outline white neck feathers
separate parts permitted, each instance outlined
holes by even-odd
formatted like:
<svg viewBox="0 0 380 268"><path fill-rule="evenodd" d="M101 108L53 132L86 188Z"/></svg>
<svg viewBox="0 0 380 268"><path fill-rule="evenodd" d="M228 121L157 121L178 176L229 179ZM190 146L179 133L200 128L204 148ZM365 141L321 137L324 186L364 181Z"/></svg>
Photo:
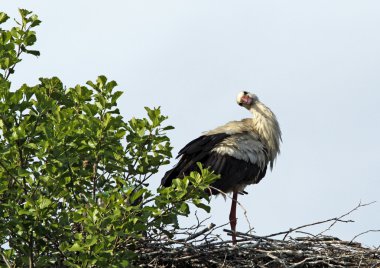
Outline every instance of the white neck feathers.
<svg viewBox="0 0 380 268"><path fill-rule="evenodd" d="M276 157L280 152L281 131L278 122L274 113L267 107L262 103L260 101L256 100L255 104L251 107L250 112L254 115L252 120L254 129L260 137L260 138L266 145L268 149L268 156L270 163L270 167L273 168L274 161Z"/></svg>

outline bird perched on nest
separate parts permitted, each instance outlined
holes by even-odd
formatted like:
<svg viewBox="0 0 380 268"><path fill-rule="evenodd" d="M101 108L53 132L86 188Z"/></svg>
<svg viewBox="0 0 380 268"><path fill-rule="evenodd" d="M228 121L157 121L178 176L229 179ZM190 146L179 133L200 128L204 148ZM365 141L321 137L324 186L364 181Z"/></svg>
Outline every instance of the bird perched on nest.
<svg viewBox="0 0 380 268"><path fill-rule="evenodd" d="M198 170L197 162L213 170L216 174L220 174L220 178L211 184L211 194L228 193L233 192L231 209L229 217L232 233L233 244L236 244L236 206L238 193L243 191L247 185L258 183L265 176L268 164L272 170L275 159L280 152L281 132L278 122L274 114L268 107L263 104L255 94L244 91L238 94L237 99L237 103L251 112L254 117L245 119L238 121L233 121L209 131L189 143L179 151L177 158L180 158L179 162L170 170L166 172L160 183L164 186L170 186L173 179L183 177L187 175L192 171Z"/></svg>

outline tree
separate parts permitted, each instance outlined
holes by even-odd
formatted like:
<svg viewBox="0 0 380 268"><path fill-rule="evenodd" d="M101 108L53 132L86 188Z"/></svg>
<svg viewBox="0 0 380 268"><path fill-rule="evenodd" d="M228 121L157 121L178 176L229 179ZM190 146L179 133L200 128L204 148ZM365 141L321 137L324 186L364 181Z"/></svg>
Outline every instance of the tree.
<svg viewBox="0 0 380 268"><path fill-rule="evenodd" d="M14 27L8 30L0 28L0 136L0 265L10 267L53 267L120 267L127 266L138 257L134 252L139 240L156 240L164 236L172 237L179 228L177 217L189 215L189 202L209 212L209 207L201 202L210 200L205 190L218 176L201 168L201 174L195 172L181 180L176 179L171 187L158 189L156 194L148 187L149 181L162 165L168 164L172 148L166 132L173 127L163 125L167 117L162 115L159 108L146 108L147 118L133 118L127 121L121 116L116 104L123 91L116 91L116 81L110 81L104 76L99 76L95 82L89 81L85 84L66 88L58 77L40 79L36 86L23 85L17 89L12 89L11 78L24 53L39 56L41 52L31 49L37 39L33 29L41 23L36 14L20 8L21 21ZM0 25L9 19L6 13L0 12Z"/></svg>

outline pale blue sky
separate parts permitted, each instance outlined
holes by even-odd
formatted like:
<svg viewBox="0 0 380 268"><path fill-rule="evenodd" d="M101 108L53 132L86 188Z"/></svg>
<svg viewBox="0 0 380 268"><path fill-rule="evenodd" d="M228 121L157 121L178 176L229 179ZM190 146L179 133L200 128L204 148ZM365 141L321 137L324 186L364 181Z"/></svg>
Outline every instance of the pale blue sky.
<svg viewBox="0 0 380 268"><path fill-rule="evenodd" d="M176 153L189 141L205 131L230 121L250 116L247 111L236 105L235 96L241 90L252 91L277 114L283 133L282 151L274 168L258 185L246 188L250 195L238 197L248 212L248 217L258 235L265 235L300 225L340 215L362 202L379 201L356 212L350 218L357 222L350 224L339 224L329 233L349 240L359 233L371 229L380 229L380 180L379 176L380 96L380 1L325 0L315 1L224 1L220 0L166 1L72 1L0 1L0 9L15 17L19 6L37 13L43 22L37 31L38 41L35 47L41 51L40 58L27 57L18 67L13 79L15 87L24 82L36 84L38 77L59 76L68 87L95 78L101 73L118 82L120 90L126 91L120 102L121 111L126 118L144 115L143 106L161 106L164 113L169 116L168 122L177 128L169 133ZM212 217L209 221L219 225L227 222L230 202L218 197L212 201ZM380 232L362 235L358 240L368 245L380 245ZM246 232L248 228L240 208L238 229ZM162 175L169 167L163 167L152 184L158 184ZM187 218L183 222L190 225L195 218ZM324 228L310 230L317 232Z"/></svg>

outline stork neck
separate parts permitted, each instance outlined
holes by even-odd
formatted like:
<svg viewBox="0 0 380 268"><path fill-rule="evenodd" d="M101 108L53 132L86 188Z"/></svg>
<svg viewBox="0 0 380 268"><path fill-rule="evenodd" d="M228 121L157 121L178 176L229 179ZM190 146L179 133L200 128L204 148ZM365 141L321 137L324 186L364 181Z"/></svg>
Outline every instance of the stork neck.
<svg viewBox="0 0 380 268"><path fill-rule="evenodd" d="M279 152L279 146L281 138L281 131L278 122L274 113L266 106L262 102L257 101L250 110L253 115L253 127L260 137L266 144L268 148L268 155L271 162L271 166L273 165L273 161L276 157Z"/></svg>

